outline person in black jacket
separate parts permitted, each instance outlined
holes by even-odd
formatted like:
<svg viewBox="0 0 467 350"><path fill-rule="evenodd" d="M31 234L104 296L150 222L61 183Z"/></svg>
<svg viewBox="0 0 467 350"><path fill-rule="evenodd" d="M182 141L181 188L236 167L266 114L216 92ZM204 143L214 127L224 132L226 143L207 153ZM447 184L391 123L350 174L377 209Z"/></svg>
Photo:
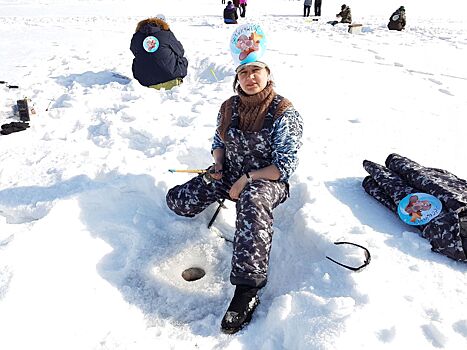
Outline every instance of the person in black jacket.
<svg viewBox="0 0 467 350"><path fill-rule="evenodd" d="M237 24L237 22L238 16L236 7L233 5L232 1L228 1L227 5L225 8L223 13L224 23L229 24Z"/></svg>
<svg viewBox="0 0 467 350"><path fill-rule="evenodd" d="M132 70L134 78L138 80L141 85L157 89L165 88L167 90L180 85L187 74L188 61L184 56L184 49L181 43L178 41L166 22L163 15L158 15L158 17L150 18L140 21L137 26L131 41L130 49L134 55Z"/></svg>
<svg viewBox="0 0 467 350"><path fill-rule="evenodd" d="M389 30L395 30L400 31L404 29L405 29L406 21L406 17L405 10L404 6L400 6L391 16L389 20L388 27Z"/></svg>

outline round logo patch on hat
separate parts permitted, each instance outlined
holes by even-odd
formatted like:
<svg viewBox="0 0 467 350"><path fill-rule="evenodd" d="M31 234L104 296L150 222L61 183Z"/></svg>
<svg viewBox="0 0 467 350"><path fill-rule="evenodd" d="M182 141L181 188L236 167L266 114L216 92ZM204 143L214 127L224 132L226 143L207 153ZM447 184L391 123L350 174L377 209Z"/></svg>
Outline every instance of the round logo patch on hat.
<svg viewBox="0 0 467 350"><path fill-rule="evenodd" d="M442 208L442 204L439 199L429 194L423 193L412 193L403 198L398 205L398 214L402 221L410 225L422 225L426 224L441 213Z"/></svg>
<svg viewBox="0 0 467 350"><path fill-rule="evenodd" d="M152 36L147 36L143 41L143 47L145 50L146 51L152 53L156 51L159 47L159 41L156 37Z"/></svg>
<svg viewBox="0 0 467 350"><path fill-rule="evenodd" d="M261 27L257 24L244 24L237 28L232 35L230 42L230 50L235 63L235 64L239 65L260 60L260 59L264 54L266 50L266 37Z"/></svg>

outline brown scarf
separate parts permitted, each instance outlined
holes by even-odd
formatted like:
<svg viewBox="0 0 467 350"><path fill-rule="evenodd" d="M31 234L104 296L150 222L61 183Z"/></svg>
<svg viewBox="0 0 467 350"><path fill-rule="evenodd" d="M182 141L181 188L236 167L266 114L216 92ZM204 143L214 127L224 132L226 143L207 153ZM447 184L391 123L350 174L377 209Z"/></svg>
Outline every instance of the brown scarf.
<svg viewBox="0 0 467 350"><path fill-rule="evenodd" d="M263 126L264 122L269 106L276 95L271 82L268 82L267 86L260 92L254 95L247 95L239 87L239 95L240 99L238 107L239 119L239 130L255 132L260 131ZM219 134L222 140L225 140L225 135L231 124L233 96L222 104L220 111L221 116L218 127ZM290 101L284 98L279 105L274 117L274 120L279 116L288 108L292 105Z"/></svg>

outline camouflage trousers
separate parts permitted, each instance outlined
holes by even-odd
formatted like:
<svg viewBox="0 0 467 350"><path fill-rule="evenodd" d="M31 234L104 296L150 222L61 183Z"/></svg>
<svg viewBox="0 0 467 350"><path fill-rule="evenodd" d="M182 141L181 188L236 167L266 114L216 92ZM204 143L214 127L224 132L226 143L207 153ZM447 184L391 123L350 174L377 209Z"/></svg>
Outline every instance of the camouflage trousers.
<svg viewBox="0 0 467 350"><path fill-rule="evenodd" d="M257 180L246 185L236 202L236 229L234 238L230 280L233 285L246 285L261 288L267 284L267 275L273 232L273 209L288 198L288 187L286 183L282 182L263 180ZM176 186L168 191L166 198L168 207L178 215L192 217L201 212L218 199L230 199L228 191L236 179L225 173L222 179L208 184L204 181L202 176L197 176L184 184Z"/></svg>
<svg viewBox="0 0 467 350"><path fill-rule="evenodd" d="M362 185L367 193L368 193L392 211L397 213L397 206L402 199L409 194L417 192L427 193L436 197L442 202L443 210L437 217L428 223L418 227L421 231L423 236L429 240L433 250L456 260L467 261L467 182L459 178L445 170L433 168L426 168L407 158L396 154L392 154L387 158L384 166L365 160L362 165L369 174L363 181Z"/></svg>

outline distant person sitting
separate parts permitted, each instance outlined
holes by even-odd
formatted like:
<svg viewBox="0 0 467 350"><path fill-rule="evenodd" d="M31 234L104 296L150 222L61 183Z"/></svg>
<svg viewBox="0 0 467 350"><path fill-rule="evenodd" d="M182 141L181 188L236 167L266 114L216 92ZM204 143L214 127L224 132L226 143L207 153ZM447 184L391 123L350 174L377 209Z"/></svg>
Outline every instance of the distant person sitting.
<svg viewBox="0 0 467 350"><path fill-rule="evenodd" d="M133 77L138 80L141 85L152 88L159 89L163 88L168 90L183 83L183 79L187 74L188 61L184 56L184 49L181 43L178 41L166 22L163 14L158 16L140 21L131 40L130 49L134 56L132 67Z"/></svg>
<svg viewBox="0 0 467 350"><path fill-rule="evenodd" d="M335 15L337 17L342 19L339 21L331 21L327 23L334 25L335 25L338 23L346 23L350 24L352 22L351 11L350 7L345 4L344 3L341 7L341 12Z"/></svg>
<svg viewBox="0 0 467 350"><path fill-rule="evenodd" d="M238 16L236 7L233 5L232 1L228 1L227 5L224 10L223 13L224 23L229 24L237 24L237 22Z"/></svg>
<svg viewBox="0 0 467 350"><path fill-rule="evenodd" d="M388 27L389 30L395 30L400 31L404 29L405 29L406 21L405 9L404 6L400 6L391 16L389 20Z"/></svg>
<svg viewBox="0 0 467 350"><path fill-rule="evenodd" d="M336 13L336 17L340 17L341 18L340 23L348 23L350 24L352 22L351 11L350 7L344 4L341 7L341 12L337 14Z"/></svg>
<svg viewBox="0 0 467 350"><path fill-rule="evenodd" d="M311 6L312 4L312 0L304 0L304 13L303 17L309 17L310 13Z"/></svg>

